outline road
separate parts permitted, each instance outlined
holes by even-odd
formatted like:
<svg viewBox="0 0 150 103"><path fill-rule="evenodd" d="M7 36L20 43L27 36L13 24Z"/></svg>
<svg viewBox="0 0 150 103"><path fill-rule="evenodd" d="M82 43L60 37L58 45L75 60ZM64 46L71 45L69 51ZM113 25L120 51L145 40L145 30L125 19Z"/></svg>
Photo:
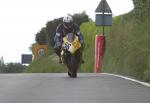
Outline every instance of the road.
<svg viewBox="0 0 150 103"><path fill-rule="evenodd" d="M137 83L113 76L104 74L93 74L95 73L88 74L84 73L78 75L78 78L69 78L66 73L55 74L51 74L45 73L47 74L0 74L0 103L150 103L150 88Z"/></svg>

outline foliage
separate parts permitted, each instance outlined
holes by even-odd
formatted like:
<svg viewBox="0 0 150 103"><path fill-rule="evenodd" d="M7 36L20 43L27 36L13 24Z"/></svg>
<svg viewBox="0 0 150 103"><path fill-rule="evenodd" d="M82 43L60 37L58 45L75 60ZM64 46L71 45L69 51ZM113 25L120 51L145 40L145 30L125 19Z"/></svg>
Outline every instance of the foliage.
<svg viewBox="0 0 150 103"><path fill-rule="evenodd" d="M73 15L73 19L75 23L76 23L80 26L82 23L90 21L89 17L88 16L84 10L82 13L77 13Z"/></svg>
<svg viewBox="0 0 150 103"><path fill-rule="evenodd" d="M19 63L13 63L3 64L5 63L1 64L0 62L0 73L20 73L24 72L24 71L27 67Z"/></svg>
<svg viewBox="0 0 150 103"><path fill-rule="evenodd" d="M35 41L39 44L42 45L47 44L48 39L47 41L48 36L47 33L46 28L43 27L40 32L39 31L36 35Z"/></svg>
<svg viewBox="0 0 150 103"><path fill-rule="evenodd" d="M94 56L95 40L95 35L100 33L101 32L101 28L100 27L96 27L94 22L87 22L89 23L85 23L81 25L81 32L83 33L85 40L85 48L83 52L83 57L85 61L86 62L82 65L81 66L80 72L93 72L94 68Z"/></svg>
<svg viewBox="0 0 150 103"><path fill-rule="evenodd" d="M119 73L119 74L131 76L141 80L146 80L144 81L150 80L150 72L149 63L150 43L150 34L149 36L150 31L149 28L150 16L145 17L143 18L143 22L140 23L140 26L136 21L135 17L133 17L131 18L133 12L130 12L130 13L119 16L114 18L114 22L111 32L110 30L110 34L107 34L106 39L107 40L106 49L105 55L103 68L104 72L108 72Z"/></svg>
<svg viewBox="0 0 150 103"><path fill-rule="evenodd" d="M56 30L56 29L59 23L60 24L61 23L63 18L57 18L59 19L55 19L51 21L47 22L46 27L48 38L47 36L49 46L52 46L53 48L54 44L54 38Z"/></svg>
<svg viewBox="0 0 150 103"><path fill-rule="evenodd" d="M23 64L17 63L8 63L6 66L5 70L7 70L4 72L9 73L19 73L23 72L26 68L26 66L21 65Z"/></svg>
<svg viewBox="0 0 150 103"><path fill-rule="evenodd" d="M143 22L145 18L149 16L150 14L148 13L150 9L150 0L133 0L134 8L133 12L133 16L135 17L137 23L139 23Z"/></svg>
<svg viewBox="0 0 150 103"><path fill-rule="evenodd" d="M34 61L34 62L30 64L28 68L27 68L25 72L30 73L50 73L48 72L53 73L59 73L66 72L66 70L67 70L65 65L61 64L58 63L58 57L55 55L54 54L52 55L46 54L48 55L46 55L42 58Z"/></svg>
<svg viewBox="0 0 150 103"><path fill-rule="evenodd" d="M3 59L1 57L0 62L0 73L3 72L4 68L5 70L5 65Z"/></svg>

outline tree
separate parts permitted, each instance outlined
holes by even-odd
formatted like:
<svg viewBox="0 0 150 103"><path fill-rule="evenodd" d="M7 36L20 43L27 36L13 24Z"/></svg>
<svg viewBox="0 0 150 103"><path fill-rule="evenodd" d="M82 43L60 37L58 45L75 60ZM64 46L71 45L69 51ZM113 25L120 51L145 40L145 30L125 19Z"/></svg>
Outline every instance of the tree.
<svg viewBox="0 0 150 103"><path fill-rule="evenodd" d="M89 17L84 10L82 13L78 13L73 15L74 22L75 22L80 26L82 23L90 21Z"/></svg>
<svg viewBox="0 0 150 103"><path fill-rule="evenodd" d="M4 72L7 73L19 73L23 72L26 68L27 67L19 63L10 63L8 64L7 64Z"/></svg>
<svg viewBox="0 0 150 103"><path fill-rule="evenodd" d="M4 71L5 67L4 61L3 57L1 57L0 62L0 73L2 73Z"/></svg>
<svg viewBox="0 0 150 103"><path fill-rule="evenodd" d="M43 45L43 44L47 44L48 40L48 34L45 27L43 27L40 32L37 33L36 36L35 40L38 44Z"/></svg>
<svg viewBox="0 0 150 103"><path fill-rule="evenodd" d="M140 23L144 21L146 17L147 19L150 15L150 14L146 12L149 12L150 6L150 0L132 0L134 5L133 16L135 17L136 21Z"/></svg>
<svg viewBox="0 0 150 103"><path fill-rule="evenodd" d="M60 24L61 23L63 18L61 17L62 18L55 19L52 21L47 22L46 27L46 29L48 33L48 41L49 45L53 47L54 45L54 38L56 31L56 29L59 23Z"/></svg>

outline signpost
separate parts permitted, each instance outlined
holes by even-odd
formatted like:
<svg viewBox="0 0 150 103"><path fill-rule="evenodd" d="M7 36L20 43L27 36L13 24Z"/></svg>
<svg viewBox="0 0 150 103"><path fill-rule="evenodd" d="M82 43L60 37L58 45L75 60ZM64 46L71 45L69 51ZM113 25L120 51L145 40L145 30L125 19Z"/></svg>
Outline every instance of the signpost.
<svg viewBox="0 0 150 103"><path fill-rule="evenodd" d="M112 24L112 13L111 9L108 4L106 0L101 0L101 1L95 11L96 15L96 26L103 26L103 34L101 35L104 35L104 27L107 26L111 26Z"/></svg>
<svg viewBox="0 0 150 103"><path fill-rule="evenodd" d="M31 60L34 60L42 58L42 56L48 52L48 45L39 45L37 44L33 46L33 54L22 54L21 57L21 63L24 64L29 64L33 61Z"/></svg>
<svg viewBox="0 0 150 103"><path fill-rule="evenodd" d="M30 64L32 61L32 54L22 54L21 58L22 57L21 63L24 64Z"/></svg>
<svg viewBox="0 0 150 103"><path fill-rule="evenodd" d="M36 44L38 45L34 45L33 50L34 48L33 52L34 50L34 61L36 59L40 59L44 54L48 52L48 45L40 45Z"/></svg>
<svg viewBox="0 0 150 103"><path fill-rule="evenodd" d="M106 0L101 0L101 1L95 11L96 13L96 26L102 26L102 33L101 35L97 34L95 38L96 38L95 41L95 72L97 73L101 72L102 62L105 50L105 35L104 37L105 31L105 26L111 26L112 24L112 13L111 9L108 4Z"/></svg>

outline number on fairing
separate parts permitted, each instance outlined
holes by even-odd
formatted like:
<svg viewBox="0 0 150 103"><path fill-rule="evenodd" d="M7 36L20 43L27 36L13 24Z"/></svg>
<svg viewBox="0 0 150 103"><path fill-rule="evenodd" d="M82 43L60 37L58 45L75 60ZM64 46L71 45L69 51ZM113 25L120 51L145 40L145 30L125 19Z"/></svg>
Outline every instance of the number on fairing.
<svg viewBox="0 0 150 103"><path fill-rule="evenodd" d="M65 49L69 50L69 49L71 46L71 44L67 42L65 44Z"/></svg>

